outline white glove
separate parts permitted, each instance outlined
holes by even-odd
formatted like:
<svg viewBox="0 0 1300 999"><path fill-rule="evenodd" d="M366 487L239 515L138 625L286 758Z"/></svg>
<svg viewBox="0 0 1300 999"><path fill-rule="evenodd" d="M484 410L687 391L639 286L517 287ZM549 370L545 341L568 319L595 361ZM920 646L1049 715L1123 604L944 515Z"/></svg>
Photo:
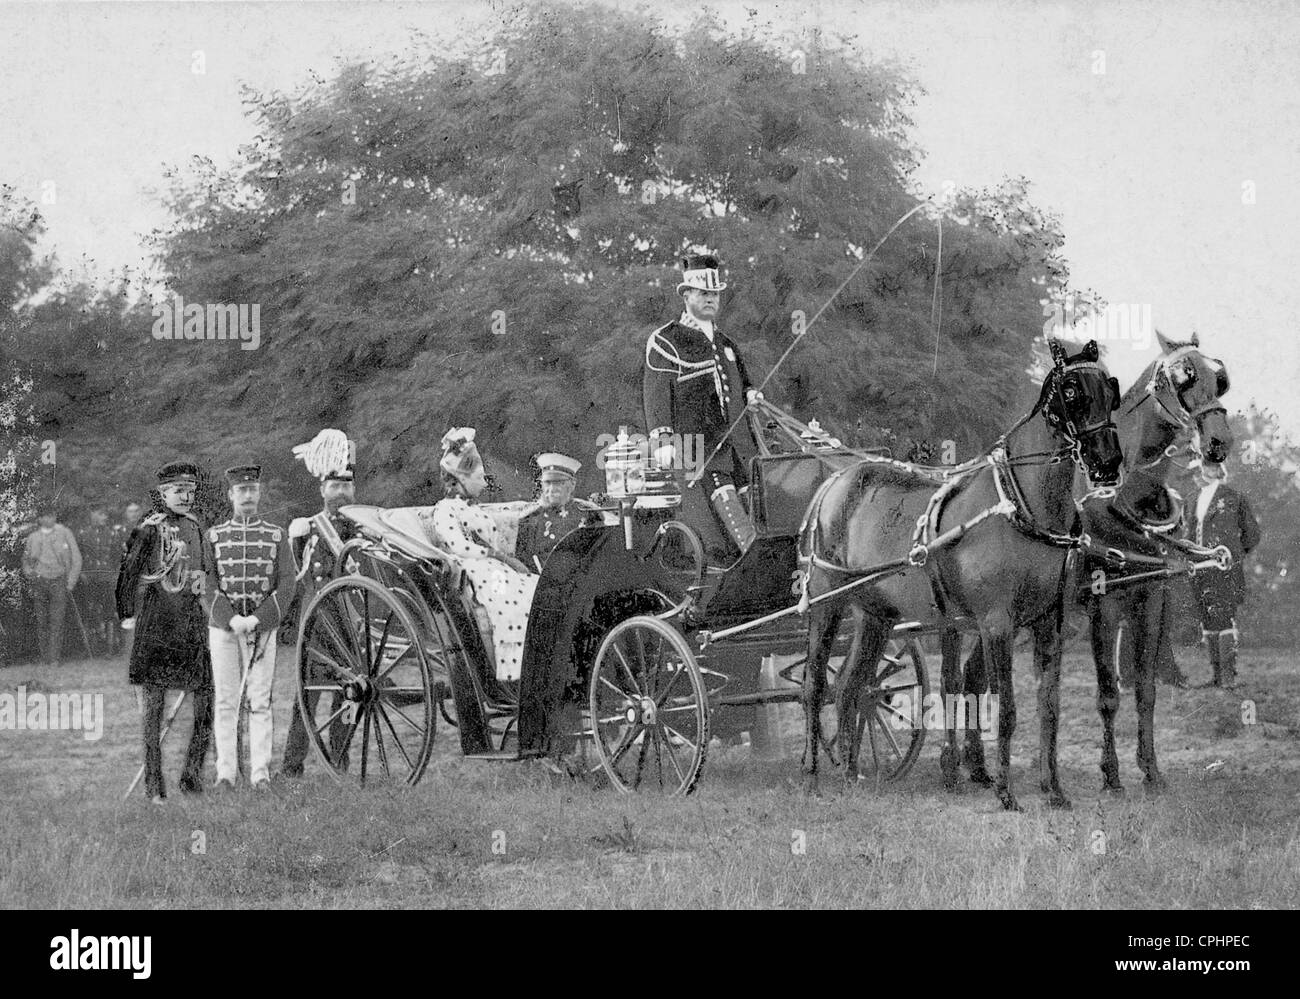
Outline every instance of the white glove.
<svg viewBox="0 0 1300 999"><path fill-rule="evenodd" d="M659 468L666 469L674 467L676 454L674 445L670 444L665 444L656 448L654 452L655 461Z"/></svg>
<svg viewBox="0 0 1300 999"><path fill-rule="evenodd" d="M747 389L746 394L747 404L752 405L758 402L765 401L762 392L756 389Z"/></svg>
<svg viewBox="0 0 1300 999"><path fill-rule="evenodd" d="M135 626L135 616L121 620L120 627L124 630L133 630Z"/></svg>
<svg viewBox="0 0 1300 999"><path fill-rule="evenodd" d="M236 615L231 618L230 624L231 630L238 634L243 634L252 631L258 623L256 618L252 616L246 616Z"/></svg>
<svg viewBox="0 0 1300 999"><path fill-rule="evenodd" d="M296 538L303 537L309 534L311 529L311 523L309 519L304 517L293 518L289 526L288 533L289 538Z"/></svg>

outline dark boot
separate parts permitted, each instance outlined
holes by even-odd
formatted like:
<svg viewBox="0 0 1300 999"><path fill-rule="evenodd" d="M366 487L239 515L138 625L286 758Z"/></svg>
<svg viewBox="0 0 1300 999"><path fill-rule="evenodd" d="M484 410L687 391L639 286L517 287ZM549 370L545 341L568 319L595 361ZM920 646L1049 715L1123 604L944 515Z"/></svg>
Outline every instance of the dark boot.
<svg viewBox="0 0 1300 999"><path fill-rule="evenodd" d="M1203 642L1206 646L1212 666L1213 675L1211 681L1198 685L1203 688L1221 686L1220 648L1217 633L1208 632L1202 631Z"/></svg>
<svg viewBox="0 0 1300 999"><path fill-rule="evenodd" d="M733 486L724 486L715 491L711 499L712 508L732 541L743 555L752 544L757 534Z"/></svg>
<svg viewBox="0 0 1300 999"><path fill-rule="evenodd" d="M1220 667L1217 685L1225 689L1233 689L1236 684L1236 670L1237 636L1235 630L1225 630L1218 634L1217 639Z"/></svg>

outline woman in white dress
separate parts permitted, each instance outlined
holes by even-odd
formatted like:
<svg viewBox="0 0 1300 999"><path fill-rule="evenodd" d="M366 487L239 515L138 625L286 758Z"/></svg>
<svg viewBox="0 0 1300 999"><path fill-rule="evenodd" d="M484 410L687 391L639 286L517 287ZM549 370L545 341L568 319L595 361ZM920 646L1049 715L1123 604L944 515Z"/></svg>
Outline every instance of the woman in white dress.
<svg viewBox="0 0 1300 999"><path fill-rule="evenodd" d="M486 486L483 462L474 443L474 428L453 428L442 439L443 456L440 465L446 497L435 506L432 515L433 526L443 547L458 558L473 582L477 599L486 611L492 628L497 680L516 680L520 677L523 646L534 591L540 577L529 572L523 562L504 551L499 529L492 517L475 502Z"/></svg>

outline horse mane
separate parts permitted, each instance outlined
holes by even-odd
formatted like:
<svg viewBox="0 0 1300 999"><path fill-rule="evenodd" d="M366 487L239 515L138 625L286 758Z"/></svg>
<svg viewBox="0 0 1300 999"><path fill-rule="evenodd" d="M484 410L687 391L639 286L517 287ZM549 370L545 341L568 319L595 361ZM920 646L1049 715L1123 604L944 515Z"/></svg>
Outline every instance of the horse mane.
<svg viewBox="0 0 1300 999"><path fill-rule="evenodd" d="M1144 396L1153 376L1156 367L1164 355L1163 350L1161 355L1149 363L1134 382L1123 394L1120 401L1120 412L1126 412L1140 400L1138 397L1140 392Z"/></svg>

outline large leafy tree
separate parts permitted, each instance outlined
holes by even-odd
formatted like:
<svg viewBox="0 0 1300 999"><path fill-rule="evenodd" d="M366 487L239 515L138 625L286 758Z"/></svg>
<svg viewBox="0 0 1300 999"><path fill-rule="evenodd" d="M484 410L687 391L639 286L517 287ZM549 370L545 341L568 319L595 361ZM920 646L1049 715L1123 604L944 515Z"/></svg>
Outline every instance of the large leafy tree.
<svg viewBox="0 0 1300 999"><path fill-rule="evenodd" d="M892 64L869 61L846 41L823 37L813 46L752 27L732 34L708 14L683 28L667 28L650 13L538 5L520 9L477 46L384 65L354 65L295 93L246 94L259 134L230 173L198 160L172 179L173 226L156 240L172 291L190 302L260 305L261 346L151 339L148 305L114 315L115 333L97 356L85 338L68 345L85 366L120 349L105 371L131 371L131 384L107 387L114 418L79 424L88 461L110 478L122 467L148 468L161 450L193 452L215 464L260 455L274 477L292 478L289 449L325 425L341 426L360 442L364 498L394 505L433 497L440 435L451 425L476 425L493 470L512 492L524 491L530 454L560 448L593 465L601 433L641 424L640 371L646 335L681 309L674 291L679 255L694 245L718 251L728 268L723 322L762 379L804 324L818 317L766 389L769 398L865 444L887 428L918 451L950 438L964 457L991 441L1025 402L1030 342L1043 325L1039 300L1064 281L1059 225L1031 207L1023 180L959 195L910 219L860 268L866 252L916 203L912 176L921 154L911 142L908 110L919 88ZM933 295L942 223L941 296Z"/></svg>

